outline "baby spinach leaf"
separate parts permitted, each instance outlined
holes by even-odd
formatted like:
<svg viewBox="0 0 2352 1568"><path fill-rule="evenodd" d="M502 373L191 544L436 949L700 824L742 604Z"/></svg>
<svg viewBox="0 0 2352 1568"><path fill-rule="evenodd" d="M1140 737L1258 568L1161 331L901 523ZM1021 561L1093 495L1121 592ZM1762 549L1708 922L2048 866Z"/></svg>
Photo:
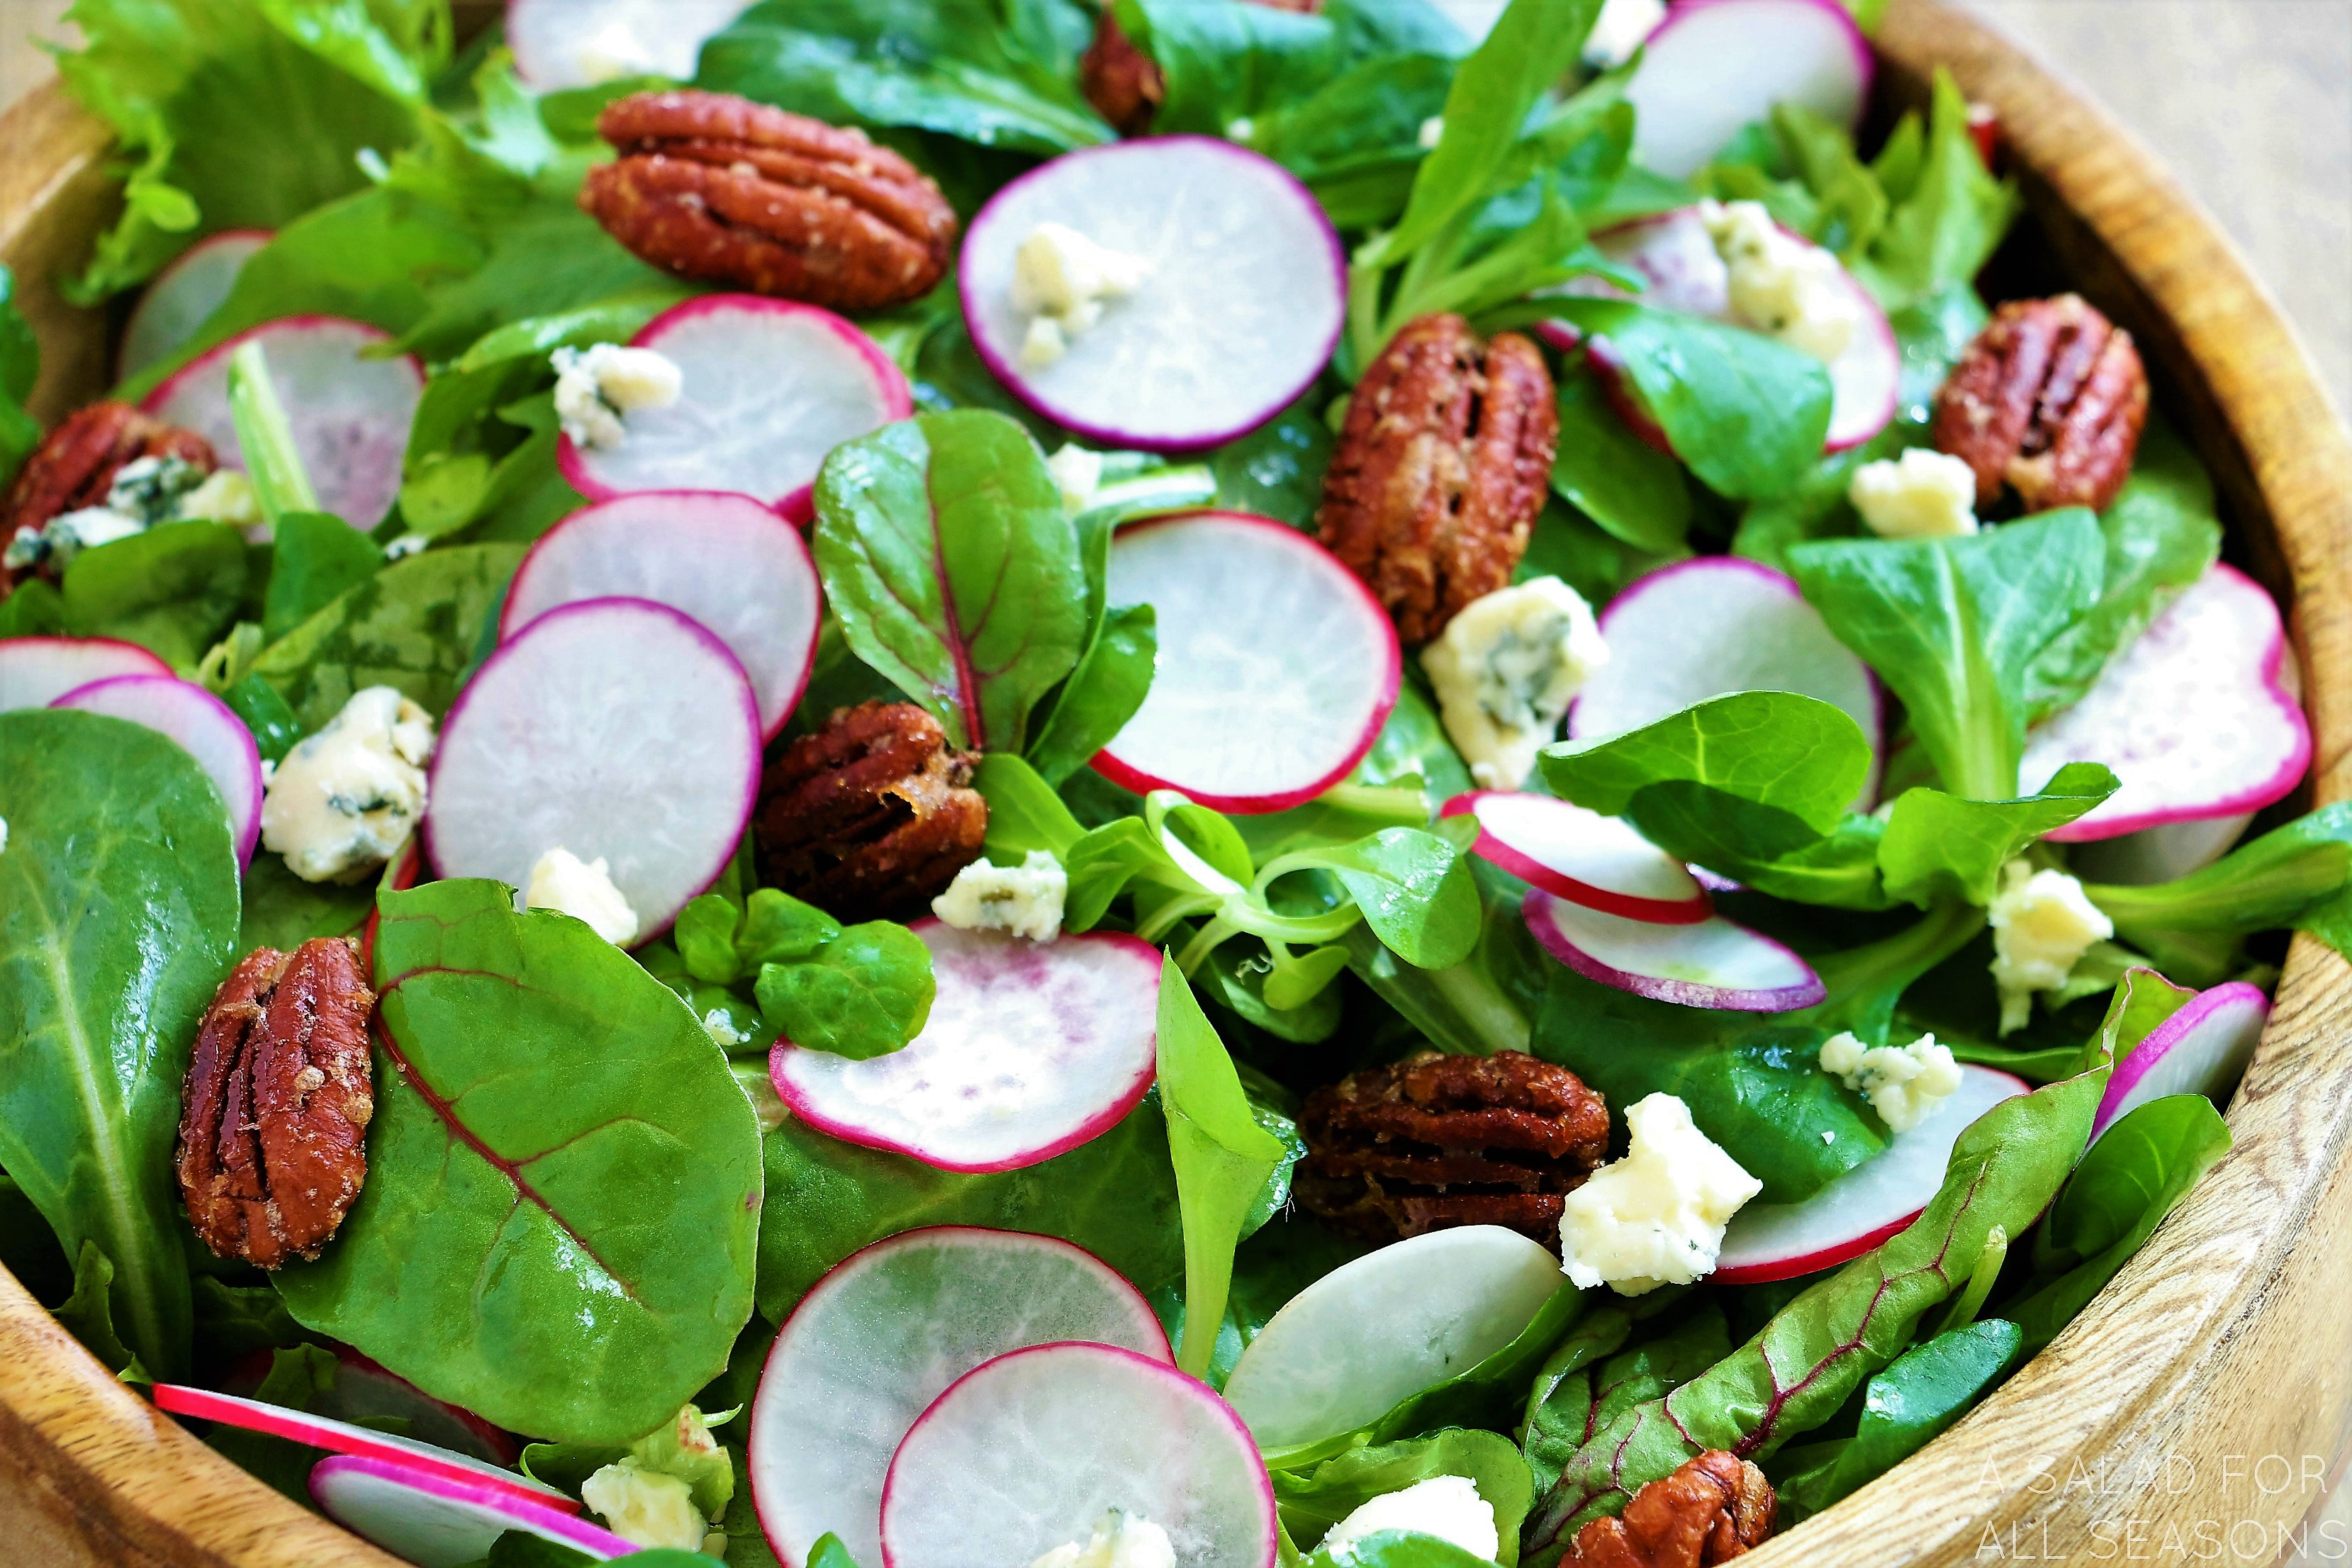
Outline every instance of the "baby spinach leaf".
<svg viewBox="0 0 2352 1568"><path fill-rule="evenodd" d="M424 1389L519 1431L564 1441L627 1441L670 1416L719 1370L751 1310L761 1182L759 1135L751 1105L698 1021L667 987L579 921L544 911L515 912L512 889L495 882L459 879L379 896L377 1099L368 1180L340 1236L320 1262L283 1269L277 1281L297 1320L358 1348Z"/></svg>
<svg viewBox="0 0 2352 1568"><path fill-rule="evenodd" d="M369 880L353 885L306 882L288 868L282 856L258 851L244 874L239 947L268 946L289 951L312 937L350 935L358 931L374 905L375 886Z"/></svg>
<svg viewBox="0 0 2352 1568"><path fill-rule="evenodd" d="M1192 132L1223 137L1234 121L1252 116L1267 107L1300 99L1329 78L1338 65L1336 28L1329 17L1247 4L1245 0L1114 0L1113 14L1130 41L1160 68L1166 94L1151 119L1155 134Z"/></svg>
<svg viewBox="0 0 2352 1568"><path fill-rule="evenodd" d="M77 554L66 568L61 584L68 628L77 637L108 637L138 643L181 669L193 668L207 647L229 627L247 592L249 553L238 530L215 521L168 523Z"/></svg>
<svg viewBox="0 0 2352 1568"><path fill-rule="evenodd" d="M475 656L477 640L497 607L523 551L519 545L488 544L437 549L392 564L348 590L265 650L252 670L279 690L308 733L324 725L355 691L377 684L392 685L437 716L446 710Z"/></svg>
<svg viewBox="0 0 2352 1568"><path fill-rule="evenodd" d="M8 824L8 846L0 855L0 1164L47 1219L69 1255L94 1242L114 1270L110 1295L116 1331L157 1377L180 1376L189 1363L190 1310L179 1201L171 1169L182 1082L197 1025L233 954L238 922L237 866L219 792L184 750L152 731L109 717L72 711L30 710L0 714L0 818Z"/></svg>
<svg viewBox="0 0 2352 1568"><path fill-rule="evenodd" d="M1391 222L1403 208L1425 151L1419 143L1421 127L1443 111L1455 68L1454 58L1438 52L1406 52L1364 59L1287 102L1264 106L1253 114L1248 144L1283 165L1307 184L1336 226L1348 230Z"/></svg>
<svg viewBox="0 0 2352 1568"><path fill-rule="evenodd" d="M1322 482L1335 443L1335 436L1320 416L1322 394L1311 387L1299 400L1257 430L1213 450L1206 458L1215 479L1218 505L1269 517L1297 528L1307 528L1319 502Z"/></svg>
<svg viewBox="0 0 2352 1568"><path fill-rule="evenodd" d="M348 590L383 568L384 552L366 533L327 513L296 512L280 517L277 522L271 568L265 597L264 637L276 642Z"/></svg>
<svg viewBox="0 0 2352 1568"><path fill-rule="evenodd" d="M921 1031L936 992L929 948L907 927L885 921L849 926L807 956L784 962L764 961L759 969L755 994L769 1026L794 1044L861 1060L901 1049Z"/></svg>
<svg viewBox="0 0 2352 1568"><path fill-rule="evenodd" d="M1157 653L1156 617L1151 605L1110 607L1103 615L1093 639L1066 680L1028 750L1029 760L1045 778L1055 784L1083 767L1119 732L1143 704L1153 675Z"/></svg>
<svg viewBox="0 0 2352 1568"><path fill-rule="evenodd" d="M1614 537L1633 547L1656 554L1682 549L1693 515L1693 504L1682 466L1644 441L1605 403L1597 376L1580 364L1561 374L1556 399L1559 422L1558 451L1551 472L1551 488Z"/></svg>
<svg viewBox="0 0 2352 1568"><path fill-rule="evenodd" d="M2091 810L2118 787L2113 773L2098 763L2065 763L2039 794L2011 801L1970 801L1924 787L1908 790L1893 801L1877 851L1888 895L1925 906L1940 898L1958 898L1979 906L1991 902L2002 867L2029 844Z"/></svg>
<svg viewBox="0 0 2352 1568"><path fill-rule="evenodd" d="M1454 1426L1429 1436L1360 1448L1328 1460L1307 1470L1277 1470L1271 1473L1280 1520L1290 1539L1311 1549L1333 1525L1370 1500L1441 1475L1470 1479L1482 1500L1492 1508L1500 1542L1499 1563L1509 1568L1517 1562L1518 1527L1534 1498L1528 1466L1512 1442L1496 1432Z"/></svg>

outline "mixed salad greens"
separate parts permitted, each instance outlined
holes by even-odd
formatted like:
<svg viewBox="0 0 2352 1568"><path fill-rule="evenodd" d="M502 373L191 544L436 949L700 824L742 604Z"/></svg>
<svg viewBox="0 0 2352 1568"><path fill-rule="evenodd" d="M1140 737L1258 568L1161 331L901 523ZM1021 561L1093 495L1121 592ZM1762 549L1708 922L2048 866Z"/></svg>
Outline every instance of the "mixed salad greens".
<svg viewBox="0 0 2352 1568"><path fill-rule="evenodd" d="M126 205L68 290L139 305L111 400L209 442L222 470L151 451L0 544L0 1259L104 1363L275 1488L425 1563L722 1560L731 1564L1456 1568L1580 1560L1584 1530L1706 1453L1760 1465L1783 1524L1825 1509L1920 1448L2065 1328L2212 1163L2291 930L2352 953L2352 814L2296 809L2310 748L2278 609L2224 554L2212 484L2159 403L2112 499L2021 514L1935 466L1937 393L1990 319L1979 284L2021 207L1951 79L1861 151L1874 6L1822 0L1515 0L1506 7L1422 0L779 0L676 7L515 0L506 26L460 43L446 0L78 0L66 84L119 134ZM684 84L864 132L932 180L964 227L957 263L919 298L843 314L710 286L625 247L580 205L610 105ZM1401 331L1438 313L1539 342L1557 447L1498 580L1418 649L1316 532L1334 462ZM253 1116L270 1213L305 1202L255 1065L226 1127L190 1129L191 1064L240 958L357 941L373 1076L363 1166L319 1237L262 1269L190 1225L189 1149ZM1606 1123L1539 1223L1362 1225L1302 1199L1334 1093L1435 1051L1557 1074ZM808 867L809 792L852 787L842 728L879 713L909 759L877 806L971 834L914 906ZM32 495L62 444L28 414L39 350L0 291L0 479ZM1110 32L1150 70L1150 136L1120 139L1083 86ZM1772 258L1786 313L1744 303L1742 255Z"/></svg>

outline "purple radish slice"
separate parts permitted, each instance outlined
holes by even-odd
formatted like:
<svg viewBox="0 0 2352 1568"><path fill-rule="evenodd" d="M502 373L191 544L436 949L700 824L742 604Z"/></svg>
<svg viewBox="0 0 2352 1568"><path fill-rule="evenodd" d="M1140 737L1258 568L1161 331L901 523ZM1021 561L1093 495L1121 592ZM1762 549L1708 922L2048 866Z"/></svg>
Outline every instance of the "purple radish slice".
<svg viewBox="0 0 2352 1568"><path fill-rule="evenodd" d="M1690 923L1706 919L1713 911L1706 889L1689 868L1650 842L1625 822L1551 796L1518 792L1476 791L1453 797L1441 809L1441 816L1471 816L1481 829L1472 851L1501 868L1561 898L1629 919L1662 923Z"/></svg>
<svg viewBox="0 0 2352 1568"><path fill-rule="evenodd" d="M612 879L638 917L641 941L665 931L681 908L717 879L739 844L752 809L761 771L761 729L751 683L724 642L677 609L638 599L606 597L550 610L494 652L467 685L447 715L431 772L424 836L426 853L440 878L487 877L523 888L539 858L559 847L585 860L607 859Z"/></svg>
<svg viewBox="0 0 2352 1568"><path fill-rule="evenodd" d="M484 1558L500 1533L517 1530L581 1552L598 1562L625 1557L641 1549L624 1538L535 1498L499 1485L454 1478L406 1461L359 1456L336 1456L312 1468L309 1489L323 1512L339 1523L419 1568L455 1568Z"/></svg>
<svg viewBox="0 0 2352 1568"><path fill-rule="evenodd" d="M1008 1352L1043 1343L1078 1341L1114 1345L1172 1365L1169 1342L1146 1299L1114 1270L1079 1247L1053 1237L967 1226L919 1228L873 1244L835 1267L801 1300L778 1333L763 1370L750 1419L748 1468L752 1495L768 1542L787 1568L804 1568L816 1540L834 1531L860 1563L882 1562L878 1519L885 1479L898 1443L928 1405L966 1372Z"/></svg>
<svg viewBox="0 0 2352 1568"><path fill-rule="evenodd" d="M406 442L425 377L412 357L364 358L367 352L391 341L391 335L367 323L330 316L297 316L265 323L214 347L164 381L142 404L147 413L205 436L227 468L244 468L227 396L229 359L236 348L251 340L262 343L276 392L287 411L295 444L322 508L360 530L373 529L398 498Z"/></svg>
<svg viewBox="0 0 2352 1568"><path fill-rule="evenodd" d="M1916 1127L1893 1138L1885 1151L1794 1205L1747 1205L1730 1221L1712 1279L1720 1284L1746 1284L1789 1279L1832 1268L1862 1255L1906 1227L1932 1200L1943 1181L1953 1147L1963 1131L1994 1105L2029 1090L2022 1079L1994 1068L1963 1064L1960 1087Z"/></svg>
<svg viewBox="0 0 2352 1568"><path fill-rule="evenodd" d="M225 703L201 687L168 675L140 674L110 677L84 686L58 698L48 706L104 714L144 726L175 742L197 762L217 788L226 806L236 838L241 866L249 863L259 837L265 783L258 749L249 730Z"/></svg>
<svg viewBox="0 0 2352 1568"><path fill-rule="evenodd" d="M152 1393L157 1407L173 1415L200 1419L281 1438L336 1454L368 1458L405 1466L466 1484L497 1489L563 1513L577 1514L583 1506L568 1495L517 1471L502 1468L461 1452L430 1443L257 1400L185 1385L156 1384Z"/></svg>
<svg viewBox="0 0 2352 1568"><path fill-rule="evenodd" d="M1014 1351L965 1373L925 1410L899 1445L889 1467L879 1515L883 1568L955 1568L1028 1562L1057 1546L1084 1540L1111 1509L1150 1521L1168 1532L1177 1568L1272 1568L1277 1558L1277 1523L1272 1486L1249 1432L1232 1407L1207 1387L1159 1360L1100 1343L1057 1343Z"/></svg>
<svg viewBox="0 0 2352 1568"><path fill-rule="evenodd" d="M627 416L625 439L612 448L581 447L566 435L559 443L559 464L566 479L584 496L600 500L644 491L724 491L747 495L797 522L813 518L813 484L824 458L834 447L912 414L911 390L893 360L850 321L815 306L748 294L725 294L693 299L659 314L631 340L632 346L655 350L677 363L683 376L680 397L667 407L636 409Z"/></svg>
<svg viewBox="0 0 2352 1568"><path fill-rule="evenodd" d="M27 637L0 640L0 711L46 707L70 691L118 676L172 676L170 664L142 647L115 639Z"/></svg>
<svg viewBox="0 0 2352 1568"><path fill-rule="evenodd" d="M2110 662L2086 695L2029 735L2020 772L2022 789L2037 790L2067 761L2099 762L2116 773L2121 787L2100 805L2047 837L2061 843L2103 839L2172 823L2235 816L2259 810L2292 792L2310 764L2312 742L2308 723L2287 682L2286 642L2276 605L2262 587L2231 566L2216 563Z"/></svg>
<svg viewBox="0 0 2352 1568"><path fill-rule="evenodd" d="M1241 512L1202 512L1129 525L1114 540L1108 574L1110 603L1151 603L1156 612L1159 651L1156 673L1143 705L1093 763L1107 778L1137 793L1170 786L1218 811L1245 815L1282 810L1311 799L1342 780L1367 753L1397 699L1402 660L1392 622L1364 584L1312 538L1271 520Z"/></svg>
<svg viewBox="0 0 2352 1568"><path fill-rule="evenodd" d="M744 495L710 492L643 492L593 505L562 521L532 547L512 580L501 616L500 640L509 640L550 609L597 597L629 596L666 605L698 622L727 644L750 677L758 699L763 736L773 738L798 700L813 665L822 612L820 580L803 536L775 512Z"/></svg>
<svg viewBox="0 0 2352 1568"><path fill-rule="evenodd" d="M2242 982L2231 982L2202 991L2160 1024L2117 1062L2095 1114L2091 1136L2094 1142L2113 1122L2149 1100L2178 1094L2201 1094L2221 1102L2242 1073L2259 1040L2270 1012L2270 1001L2257 986Z"/></svg>
<svg viewBox="0 0 2352 1568"><path fill-rule="evenodd" d="M188 342L228 297L246 261L275 237L270 230L239 228L211 235L185 250L151 280L126 324L117 360L117 378L125 378L162 360Z"/></svg>
<svg viewBox="0 0 2352 1568"><path fill-rule="evenodd" d="M1814 1005L1827 995L1823 981L1798 954L1781 943L1717 915L1695 923L1671 925L1626 919L1561 900L1536 887L1522 900L1523 918L1537 940L1555 959L1588 979L1649 999L1686 1006L1758 1013L1786 1012Z"/></svg>
<svg viewBox="0 0 2352 1568"><path fill-rule="evenodd" d="M1044 944L1000 933L964 931L928 918L909 927L931 952L937 994L919 1037L898 1051L861 1061L780 1040L771 1052L771 1075L779 1096L793 1113L821 1131L856 1144L906 1154L939 1169L968 1173L1004 1172L1034 1164L1091 1140L1124 1117L1143 1097L1155 1075L1159 951L1135 937L1113 932L1068 933Z"/></svg>
<svg viewBox="0 0 2352 1568"><path fill-rule="evenodd" d="M512 0L506 8L504 34L519 76L532 90L542 93L589 86L625 77L654 74L681 80L693 77L700 47L745 8L742 0Z"/></svg>
<svg viewBox="0 0 2352 1568"><path fill-rule="evenodd" d="M1851 129L1858 122L1874 71L1870 44L1839 0L1677 0L1644 47L1643 56L1624 92L1637 112L1634 157L1654 171L1675 179L1685 178L1710 162L1745 125L1766 120L1775 103L1796 102Z"/></svg>
<svg viewBox="0 0 2352 1568"><path fill-rule="evenodd" d="M961 249L958 287L976 349L999 379L1034 411L1097 446L1171 452L1196 450L1238 437L1275 416L1313 382L1328 360L1344 324L1346 258L1338 236L1309 191L1274 162L1219 138L1178 135L1122 142L1064 154L1006 184L972 218ZM1043 223L1063 224L1107 248L1144 258L1150 270L1132 294L1108 302L1097 321L1071 337L1067 352L1049 365L1027 364L1023 351L1032 319L1012 302L1016 255L1024 240Z"/></svg>

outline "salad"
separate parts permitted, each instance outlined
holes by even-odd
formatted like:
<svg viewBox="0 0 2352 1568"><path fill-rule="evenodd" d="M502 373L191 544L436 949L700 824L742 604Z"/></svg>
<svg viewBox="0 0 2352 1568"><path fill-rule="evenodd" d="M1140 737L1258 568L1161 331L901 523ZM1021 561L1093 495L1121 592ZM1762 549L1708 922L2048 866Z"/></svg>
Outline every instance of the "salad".
<svg viewBox="0 0 2352 1568"><path fill-rule="evenodd" d="M611 1560L851 1568L1457 1568L1722 1562L1835 1502L1926 1445L2065 1329L2231 1143L2221 1112L2264 1026L2290 931L2352 952L2352 814L2299 811L2312 742L2277 602L2230 563L2211 484L2123 330L2078 295L1990 287L2020 205L1991 123L1948 79L1868 141L1870 0L512 0L501 27L459 41L446 0L79 0L66 85L119 132L127 201L68 291L123 305L116 387L46 429L26 411L39 358L25 318L0 302L0 1259L101 1363L269 1485L426 1568Z"/></svg>

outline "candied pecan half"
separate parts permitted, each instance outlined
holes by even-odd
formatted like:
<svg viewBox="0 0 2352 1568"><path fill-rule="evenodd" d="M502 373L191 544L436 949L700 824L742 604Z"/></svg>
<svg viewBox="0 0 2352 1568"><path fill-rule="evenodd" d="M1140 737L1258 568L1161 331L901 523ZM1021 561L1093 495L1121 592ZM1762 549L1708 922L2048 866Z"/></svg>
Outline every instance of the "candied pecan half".
<svg viewBox="0 0 2352 1568"><path fill-rule="evenodd" d="M945 274L959 223L938 186L898 154L875 143L859 129L845 129L731 95L682 90L633 94L604 108L598 128L622 156L588 173L579 202L616 240L648 263L688 278L728 283L757 292L850 311L878 309L918 298Z"/></svg>
<svg viewBox="0 0 2352 1568"><path fill-rule="evenodd" d="M1367 370L1351 397L1318 515L1320 538L1391 609L1405 643L1431 640L1466 604L1509 584L1547 494L1559 430L1552 380L1537 345L1519 333L1500 333L1483 345L1461 315L1433 313L1410 321Z"/></svg>
<svg viewBox="0 0 2352 1568"><path fill-rule="evenodd" d="M1594 1564L1598 1568L1706 1568L1741 1555L1770 1535L1778 1504L1769 1481L1756 1466L1718 1448L1697 1455L1667 1476L1639 1488L1620 1516L1594 1520L1581 1528L1564 1563Z"/></svg>
<svg viewBox="0 0 2352 1568"><path fill-rule="evenodd" d="M834 711L819 730L790 742L768 760L752 829L763 879L846 921L903 917L927 911L929 900L980 854L987 819L985 800L968 785L978 754L950 751L938 721L914 704L870 702Z"/></svg>
<svg viewBox="0 0 2352 1568"><path fill-rule="evenodd" d="M1482 1058L1424 1051L1387 1066L1357 1073L1307 1098L1298 1124L1309 1149L1293 1185L1303 1206L1338 1226L1370 1240L1387 1241L1462 1225L1496 1223L1549 1244L1556 1241L1564 1196L1605 1159L1609 1124L1604 1100L1566 1069L1514 1050Z"/></svg>
<svg viewBox="0 0 2352 1568"><path fill-rule="evenodd" d="M1165 94L1165 78L1159 65L1134 45L1115 19L1111 0L1101 0L1093 40L1080 60L1081 89L1087 100L1121 135L1137 136L1146 134ZM1314 13L1322 0L1249 0L1264 8L1297 13Z"/></svg>
<svg viewBox="0 0 2352 1568"><path fill-rule="evenodd" d="M325 937L305 942L291 954L262 947L248 955L219 987L200 1027L185 1083L177 1157L177 1177L192 1225L212 1252L274 1269L294 1257L314 1258L341 1226L367 1174L363 1134L373 1112L373 1075L367 1031L375 996L364 982L356 942Z"/></svg>
<svg viewBox="0 0 2352 1568"><path fill-rule="evenodd" d="M25 528L38 530L64 513L105 504L117 473L127 464L143 458L177 458L208 475L218 466L214 449L201 435L156 419L126 404L110 401L92 404L72 414L52 429L18 474L0 511L0 548ZM13 586L12 574L0 567L0 598Z"/></svg>
<svg viewBox="0 0 2352 1568"><path fill-rule="evenodd" d="M2132 338L2080 297L2070 293L2050 299L2011 301L2000 306L1953 369L1936 396L1931 436L1937 449L1967 461L1975 473L1979 508L1997 501L2005 484L2015 489L2029 512L2077 504L2104 510L2126 480L2147 416L2150 388Z"/></svg>

